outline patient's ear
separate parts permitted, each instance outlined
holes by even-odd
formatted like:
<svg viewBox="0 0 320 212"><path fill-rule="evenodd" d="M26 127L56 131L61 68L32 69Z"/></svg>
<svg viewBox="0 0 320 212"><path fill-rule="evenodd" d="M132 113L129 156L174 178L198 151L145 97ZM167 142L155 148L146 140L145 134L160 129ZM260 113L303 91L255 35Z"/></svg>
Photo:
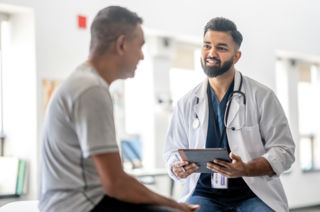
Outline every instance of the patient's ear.
<svg viewBox="0 0 320 212"><path fill-rule="evenodd" d="M125 35L120 35L117 39L115 45L116 52L120 55L124 55L126 47L126 43L127 41Z"/></svg>

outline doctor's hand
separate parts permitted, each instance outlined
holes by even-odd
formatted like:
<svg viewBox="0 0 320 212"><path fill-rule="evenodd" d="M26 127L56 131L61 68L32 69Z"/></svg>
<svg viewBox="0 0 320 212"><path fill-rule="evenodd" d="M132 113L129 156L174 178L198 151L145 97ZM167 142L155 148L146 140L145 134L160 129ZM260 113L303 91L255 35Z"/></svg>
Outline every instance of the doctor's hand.
<svg viewBox="0 0 320 212"><path fill-rule="evenodd" d="M195 172L199 167L194 163L190 163L187 161L178 161L173 164L172 169L173 173L178 177L182 179L187 177L191 174Z"/></svg>
<svg viewBox="0 0 320 212"><path fill-rule="evenodd" d="M217 159L212 162L208 162L207 164L207 168L211 170L219 173L223 175L228 178L236 178L244 176L247 176L247 164L242 161L241 157L236 155L232 152L229 155L230 159L231 157L232 162L228 162L220 160Z"/></svg>

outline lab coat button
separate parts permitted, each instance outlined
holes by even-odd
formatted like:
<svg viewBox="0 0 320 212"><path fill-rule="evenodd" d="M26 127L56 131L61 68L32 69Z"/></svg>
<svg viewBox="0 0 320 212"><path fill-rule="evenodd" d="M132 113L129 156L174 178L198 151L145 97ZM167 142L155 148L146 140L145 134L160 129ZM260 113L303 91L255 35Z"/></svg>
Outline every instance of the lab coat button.
<svg viewBox="0 0 320 212"><path fill-rule="evenodd" d="M230 128L234 131L235 131L235 127Z"/></svg>

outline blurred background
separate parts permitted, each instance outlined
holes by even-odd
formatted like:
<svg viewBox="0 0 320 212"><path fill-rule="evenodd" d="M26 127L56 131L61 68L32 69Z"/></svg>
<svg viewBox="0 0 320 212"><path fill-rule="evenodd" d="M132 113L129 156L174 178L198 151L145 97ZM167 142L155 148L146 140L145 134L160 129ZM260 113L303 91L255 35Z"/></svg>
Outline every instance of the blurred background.
<svg viewBox="0 0 320 212"><path fill-rule="evenodd" d="M317 205L320 205L320 111L320 99L318 93L320 89L320 23L319 18L320 2L316 0L271 0L267 1L237 0L218 1L214 0L185 1L173 0L156 1L152 0L71 0L67 1L61 0L0 0L0 54L0 93L1 155L16 158L24 162L23 187L19 194L15 193L14 199L0 196L0 206L9 201L38 199L41 138L45 109L54 90L74 69L78 65L87 59L90 39L90 25L98 10L111 5L120 5L138 13L144 20L146 43L143 50L146 58L138 65L135 78L124 81L117 81L111 85L118 141L122 149L124 168L154 189L163 194L177 199L182 187L171 182L163 169L162 151L170 118L177 100L205 78L200 65L200 51L204 26L212 17L223 16L234 21L244 38L241 49L242 56L236 67L242 73L268 86L276 92L287 115L296 145L296 163L281 177L291 209ZM6 184L11 176L3 177L9 163L0 166L0 185Z"/></svg>

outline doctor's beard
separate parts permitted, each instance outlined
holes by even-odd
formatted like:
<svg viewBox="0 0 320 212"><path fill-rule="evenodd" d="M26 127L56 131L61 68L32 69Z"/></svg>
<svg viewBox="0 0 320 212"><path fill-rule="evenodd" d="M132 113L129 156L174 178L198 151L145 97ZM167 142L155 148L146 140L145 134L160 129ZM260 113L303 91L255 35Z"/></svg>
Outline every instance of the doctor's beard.
<svg viewBox="0 0 320 212"><path fill-rule="evenodd" d="M201 65L205 73L209 78L213 78L223 74L224 73L230 69L233 64L233 58L227 61L222 64L221 65L221 61L215 58L211 58L209 59L214 59L218 61L220 61L219 62L218 66L206 66L205 64L205 60L203 63L201 58Z"/></svg>

